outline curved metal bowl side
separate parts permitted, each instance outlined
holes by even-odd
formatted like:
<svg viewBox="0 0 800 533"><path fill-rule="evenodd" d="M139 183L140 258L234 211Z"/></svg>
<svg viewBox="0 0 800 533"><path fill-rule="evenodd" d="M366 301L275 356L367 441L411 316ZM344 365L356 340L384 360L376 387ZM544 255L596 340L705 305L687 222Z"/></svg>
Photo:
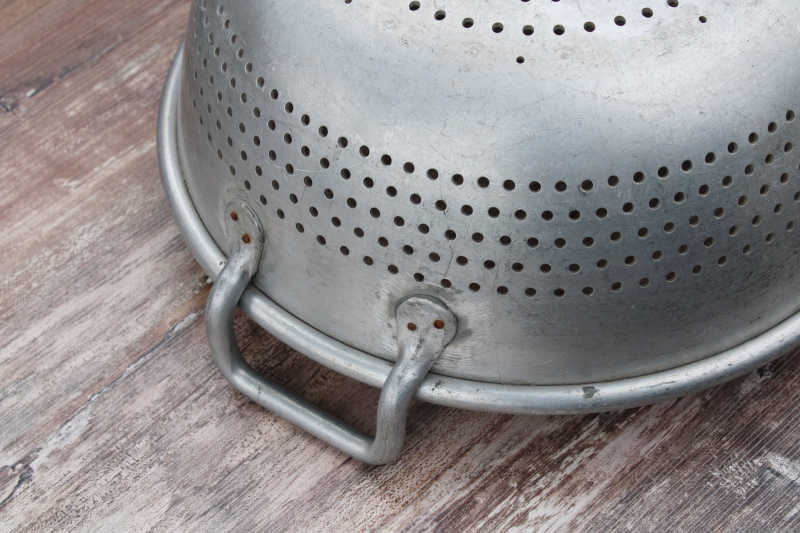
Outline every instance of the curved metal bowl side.
<svg viewBox="0 0 800 533"><path fill-rule="evenodd" d="M549 386L512 386L472 381L428 374L415 396L431 403L481 411L517 414L564 414L606 411L640 406L690 394L720 384L756 369L800 344L800 312L771 329L738 346L697 362L670 370L634 378L598 383ZM162 96L158 126L158 154L164 189L177 224L191 251L206 273L216 280L226 261L226 257L212 238L198 215L183 179L177 141L177 113L180 93L183 50L182 44L172 63ZM239 306L257 323L283 342L319 363L347 376L376 387L382 387L392 367L388 362L348 346L312 328L276 304L251 284L245 291Z"/></svg>

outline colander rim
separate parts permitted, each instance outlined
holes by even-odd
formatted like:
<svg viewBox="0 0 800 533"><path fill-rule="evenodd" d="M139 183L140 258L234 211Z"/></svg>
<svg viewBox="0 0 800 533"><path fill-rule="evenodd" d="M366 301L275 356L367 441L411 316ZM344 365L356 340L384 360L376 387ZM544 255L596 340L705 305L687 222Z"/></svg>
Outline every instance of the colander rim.
<svg viewBox="0 0 800 533"><path fill-rule="evenodd" d="M691 364L632 378L603 382L563 385L508 385L468 380L429 373L417 391L417 398L431 403L480 411L516 414L564 414L597 412L630 408L688 395L720 384L759 368L800 344L800 311L765 332L737 346ZM182 42L173 59L163 90L158 117L157 146L162 183L174 218L190 250L205 272L215 281L227 258L206 229L195 208L183 178L177 144L177 114L181 82L181 69L184 47ZM392 363L342 343L318 331L285 310L251 283L245 291L238 305L248 316L275 337L315 361L337 372L372 386L381 388L392 367Z"/></svg>

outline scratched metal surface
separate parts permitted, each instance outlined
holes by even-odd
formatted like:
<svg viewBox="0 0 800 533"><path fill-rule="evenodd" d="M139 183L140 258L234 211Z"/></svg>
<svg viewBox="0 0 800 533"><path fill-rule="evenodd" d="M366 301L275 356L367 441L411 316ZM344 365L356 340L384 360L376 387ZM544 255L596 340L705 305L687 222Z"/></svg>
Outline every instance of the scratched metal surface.
<svg viewBox="0 0 800 533"><path fill-rule="evenodd" d="M699 360L754 337L799 309L796 224L800 210L800 152L797 148L800 74L790 53L798 47L798 11L788 3L681 2L675 8L661 3L648 12L637 2L488 4L473 1L445 7L404 2L240 2L194 2L187 33L180 142L184 170L192 197L211 234L224 246L220 222L231 189L245 191L267 230L267 247L256 282L270 298L318 330L359 349L393 361L395 354L393 306L407 294L430 294L444 301L459 318L459 333L433 369L438 374L498 383L571 385L638 376Z"/></svg>

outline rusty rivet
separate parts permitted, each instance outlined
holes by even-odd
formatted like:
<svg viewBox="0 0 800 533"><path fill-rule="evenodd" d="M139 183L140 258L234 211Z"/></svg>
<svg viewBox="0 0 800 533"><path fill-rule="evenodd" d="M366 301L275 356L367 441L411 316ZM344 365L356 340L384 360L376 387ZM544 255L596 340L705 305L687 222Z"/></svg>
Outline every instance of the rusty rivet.
<svg viewBox="0 0 800 533"><path fill-rule="evenodd" d="M249 244L251 240L249 235L247 234L243 234L242 236L242 240L245 244Z"/></svg>
<svg viewBox="0 0 800 533"><path fill-rule="evenodd" d="M230 214L230 216L233 221L237 221L238 220L238 216L236 212L234 211L233 210Z"/></svg>
<svg viewBox="0 0 800 533"><path fill-rule="evenodd" d="M408 323L408 325L407 326L410 331L414 331L418 328L417 327L414 323Z"/></svg>
<svg viewBox="0 0 800 533"><path fill-rule="evenodd" d="M436 319L433 323L434 327L437 329L442 329L444 328L444 324L442 320L438 319Z"/></svg>

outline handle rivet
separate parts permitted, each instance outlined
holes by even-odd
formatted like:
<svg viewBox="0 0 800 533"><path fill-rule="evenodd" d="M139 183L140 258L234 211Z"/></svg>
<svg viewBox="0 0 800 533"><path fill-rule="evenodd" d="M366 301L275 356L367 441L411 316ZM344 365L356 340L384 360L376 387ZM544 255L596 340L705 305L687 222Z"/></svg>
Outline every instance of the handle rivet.
<svg viewBox="0 0 800 533"><path fill-rule="evenodd" d="M442 320L438 319L436 319L433 323L434 327L437 329L442 329L444 328L444 324Z"/></svg>
<svg viewBox="0 0 800 533"><path fill-rule="evenodd" d="M238 220L238 216L236 212L234 211L233 210L230 214L230 218L234 221L236 221Z"/></svg>
<svg viewBox="0 0 800 533"><path fill-rule="evenodd" d="M247 234L243 234L242 236L242 240L245 244L249 244L251 240L249 235Z"/></svg>
<svg viewBox="0 0 800 533"><path fill-rule="evenodd" d="M407 326L410 331L414 331L418 328L417 327L414 323L408 323L408 325Z"/></svg>

